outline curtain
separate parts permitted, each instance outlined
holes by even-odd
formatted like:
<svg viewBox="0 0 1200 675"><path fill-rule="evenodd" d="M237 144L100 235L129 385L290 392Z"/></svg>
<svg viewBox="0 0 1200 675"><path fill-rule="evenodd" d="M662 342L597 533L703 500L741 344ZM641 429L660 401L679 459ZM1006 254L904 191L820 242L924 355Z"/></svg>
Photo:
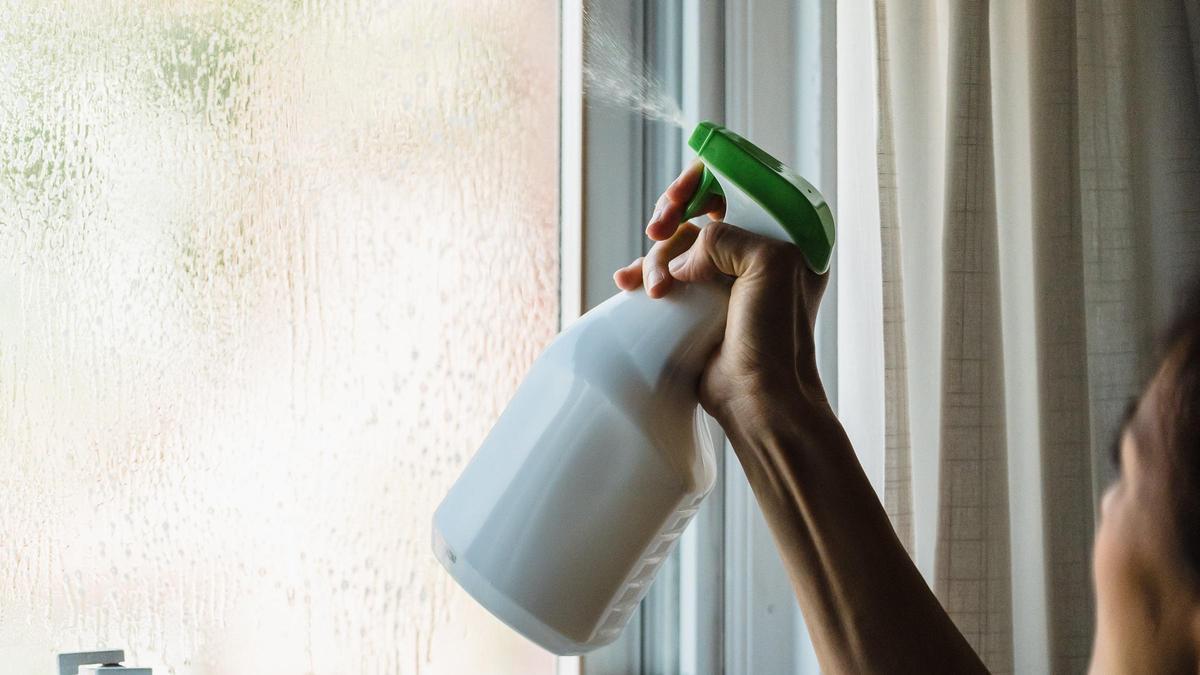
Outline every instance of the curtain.
<svg viewBox="0 0 1200 675"><path fill-rule="evenodd" d="M1200 263L1200 0L1023 0L991 4L986 0L875 1L878 104L877 150L884 375L884 500L902 541L919 558L933 556L927 573L940 600L993 672L1084 672L1089 659L1093 621L1090 555L1099 497L1112 477L1106 454L1124 409L1154 367L1153 337Z"/></svg>

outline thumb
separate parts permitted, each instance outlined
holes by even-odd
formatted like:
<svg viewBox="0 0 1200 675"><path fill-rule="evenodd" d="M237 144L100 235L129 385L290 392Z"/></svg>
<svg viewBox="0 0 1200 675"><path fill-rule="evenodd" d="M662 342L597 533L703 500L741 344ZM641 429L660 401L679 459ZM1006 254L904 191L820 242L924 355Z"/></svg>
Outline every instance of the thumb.
<svg viewBox="0 0 1200 675"><path fill-rule="evenodd" d="M697 239L688 251L671 260L668 267L672 277L683 282L711 280L719 275L742 277L761 272L768 258L795 247L789 244L764 237L723 222L715 221L707 224L701 229Z"/></svg>

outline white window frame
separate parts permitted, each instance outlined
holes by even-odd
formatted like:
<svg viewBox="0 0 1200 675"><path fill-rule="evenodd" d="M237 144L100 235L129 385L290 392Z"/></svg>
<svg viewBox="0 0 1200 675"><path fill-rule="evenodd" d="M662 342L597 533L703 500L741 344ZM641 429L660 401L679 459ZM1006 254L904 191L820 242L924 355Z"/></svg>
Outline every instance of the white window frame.
<svg viewBox="0 0 1200 675"><path fill-rule="evenodd" d="M583 86L584 5L588 14L602 14L603 24L627 34L636 54L667 70L663 80L679 94L686 119L722 121L773 152L818 185L836 212L836 0L633 0L616 4L594 0L566 0L562 3L561 302L563 325L615 293L610 273L644 252L642 226L665 179L692 156L681 134L671 134L631 113L588 103ZM729 445L720 460L721 478L640 609L616 643L585 656L559 659L560 675L817 673L815 658L773 541ZM832 402L837 403L837 258L818 324L819 366Z"/></svg>

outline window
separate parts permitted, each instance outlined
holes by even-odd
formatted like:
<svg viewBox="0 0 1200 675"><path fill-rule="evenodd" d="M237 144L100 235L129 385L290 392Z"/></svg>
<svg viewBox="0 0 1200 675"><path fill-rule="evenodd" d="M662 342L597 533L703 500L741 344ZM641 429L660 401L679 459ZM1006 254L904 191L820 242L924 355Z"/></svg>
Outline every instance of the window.
<svg viewBox="0 0 1200 675"><path fill-rule="evenodd" d="M556 662L480 610L439 569L428 544L431 512L506 401L528 365L559 327L557 2L266 2L148 3L122 0L104 5L18 1L0 12L0 458L0 652L13 672L51 672L54 652L107 647L127 649L130 661L166 673L552 673Z"/></svg>
<svg viewBox="0 0 1200 675"><path fill-rule="evenodd" d="M20 0L0 13L0 464L0 654L16 672L50 672L55 651L124 647L132 662L169 673L569 673L812 673L816 667L773 543L731 452L721 459L724 474L619 642L578 660L553 658L487 615L439 569L427 542L433 509L560 323L615 293L609 273L643 251L642 225L658 193L690 156L682 131L611 106L582 90L585 11L629 45L634 66L650 68L691 120L721 120L790 162L834 201L839 170L831 152L836 139L832 0L602 3L420 0L400 3L245 1L150 3L121 0L104 8ZM831 397L838 395L836 274L819 324L822 364Z"/></svg>

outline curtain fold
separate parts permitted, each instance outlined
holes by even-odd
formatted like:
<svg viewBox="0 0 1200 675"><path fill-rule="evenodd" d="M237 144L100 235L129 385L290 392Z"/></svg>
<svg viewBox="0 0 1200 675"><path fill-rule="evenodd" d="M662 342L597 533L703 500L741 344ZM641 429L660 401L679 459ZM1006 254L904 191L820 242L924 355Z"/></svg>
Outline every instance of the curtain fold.
<svg viewBox="0 0 1200 675"><path fill-rule="evenodd" d="M1089 494L1095 505L1113 475L1105 451L1130 397L1135 394L1149 366L1152 333L1147 308L1151 305L1149 221L1140 214L1145 198L1136 159L1136 69L1133 15L1136 8L1131 0L1102 0L1096 3L1084 3L1076 10L1078 89L1077 137L1080 174L1080 211L1084 249L1084 296L1087 326L1087 358L1090 443L1093 484Z"/></svg>
<svg viewBox="0 0 1200 675"><path fill-rule="evenodd" d="M877 141L878 183L880 212L882 300L884 343L885 435L885 472L884 495L885 506L898 537L911 556L915 554L913 519L911 441L909 427L907 361L900 235L900 221L894 136L890 87L880 85L878 89L878 122ZM878 79L881 83L889 81L890 63L887 47L887 16L885 0L875 0Z"/></svg>
<svg viewBox="0 0 1200 675"><path fill-rule="evenodd" d="M946 207L944 216L942 381L938 535L935 556L935 591L962 631L994 673L1012 671L1011 579L1002 341L1000 329L1000 290L992 126L989 27L989 3L985 0L955 0L950 3L949 56L946 129L947 145Z"/></svg>
<svg viewBox="0 0 1200 675"><path fill-rule="evenodd" d="M1093 480L1089 404L1089 391L1082 224L1080 213L1080 191L1076 33L1075 0L1041 0L1030 6L1030 104L1035 122L1031 128L1032 222L1036 295L1035 306L1042 483L1042 516L1050 671L1058 673L1083 672L1090 656L1093 607L1090 590L1090 546L1093 529Z"/></svg>
<svg viewBox="0 0 1200 675"><path fill-rule="evenodd" d="M991 50L993 8L987 0L942 0L920 10L933 25L917 26L912 5L894 0L874 0L878 55L878 163L883 298L885 503L902 542L920 556L923 527L936 527L933 585L938 597L993 672L1011 672L1018 660L1031 672L1077 673L1088 667L1094 619L1090 559L1098 500L1113 476L1107 455L1125 407L1151 373L1154 332L1170 314L1184 285L1196 282L1200 259L1200 0L1017 0L1029 23L1021 37L1029 65L1027 78L1008 78L1003 86L1029 87L1027 92L997 89L993 60L1007 55ZM1028 137L1002 139L1028 145L1028 165L1020 167L1031 205L1013 212L1030 234L1034 293L1030 331L1036 355L1005 350L1023 342L1003 333L1002 300L1023 297L1004 279L997 203L996 128L1025 129L1009 120L1013 101L1027 101ZM944 212L911 209L927 197L921 177L904 171L929 162L906 155L922 149L895 134L929 123L928 109L943 102L914 99L913 91L928 91L927 74L892 68L892 50L933 31L947 44L944 92ZM1014 626L1040 617L1013 615L1013 543L1017 539L1042 542L1034 559L1045 579L1045 601L1020 605L1030 611L1045 609L1047 629L1035 659L1014 659ZM1035 447L1014 447L1006 430L1021 419L1005 409L1005 358L1036 364L1037 433ZM941 345L905 342L914 335L912 319L929 316L904 304L914 262L917 276L934 267L942 269ZM940 401L910 398L913 354L941 352ZM1029 457L1040 467L1040 484L1015 483L1008 470L1010 459ZM932 228L941 232L942 250L906 249L915 232ZM936 523L915 517L923 485L937 491ZM908 431L938 419L936 447ZM1035 518L1016 517L1011 505L1036 496ZM938 455L936 477L913 471L930 453ZM930 222L904 220L905 213Z"/></svg>

